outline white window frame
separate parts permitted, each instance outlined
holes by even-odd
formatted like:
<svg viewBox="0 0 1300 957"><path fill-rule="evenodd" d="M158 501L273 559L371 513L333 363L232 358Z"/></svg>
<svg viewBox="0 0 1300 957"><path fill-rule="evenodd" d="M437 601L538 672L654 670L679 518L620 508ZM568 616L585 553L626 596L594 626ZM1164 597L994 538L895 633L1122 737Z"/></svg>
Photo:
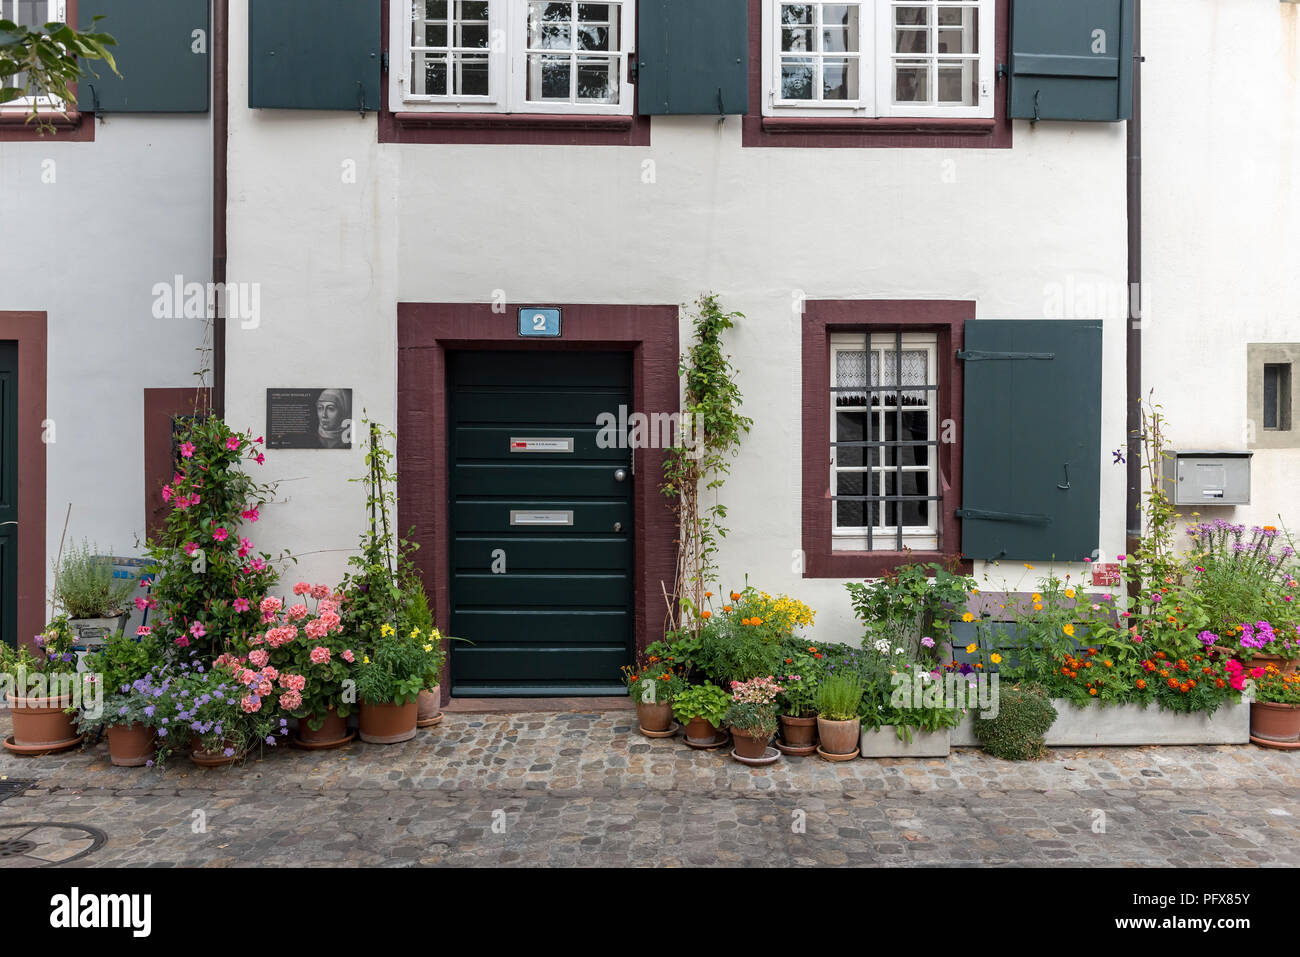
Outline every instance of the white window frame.
<svg viewBox="0 0 1300 957"><path fill-rule="evenodd" d="M937 551L939 546L941 501L930 501L927 525L903 525L903 548L917 551ZM838 501L832 500L831 521L832 551L868 551L866 526L841 528L838 524ZM927 353L927 382L939 385L938 352L938 336L932 333L903 333L902 345L905 350L924 349ZM837 356L839 352L862 352L868 333L833 333L830 338L830 386L839 387ZM897 551L897 527L878 525L872 528L872 553ZM940 392L936 389L927 393L928 428L927 441L937 441L940 411ZM939 495L938 447L931 445L925 470L929 478L926 495ZM897 340L895 332L879 332L870 334L870 349L892 351ZM831 445L829 475L832 496L839 494L837 476L842 473L837 458L838 447ZM836 441L837 413L845 410L838 407L832 393L829 427L830 442ZM844 466L843 471L869 471L870 467ZM861 415L877 414L868 403ZM922 467L905 467L905 471L920 472ZM894 466L882 466L881 471L892 471ZM870 455L864 455L864 460L870 462ZM869 429L864 429L864 435L870 435ZM869 359L865 368L870 369Z"/></svg>
<svg viewBox="0 0 1300 957"><path fill-rule="evenodd" d="M34 105L40 108L62 109L62 102L49 96L27 97L18 98L0 105L0 110L29 111ZM47 11L45 23L53 22L66 23L66 0L46 0ZM17 0L0 0L0 18L16 22L17 14Z"/></svg>
<svg viewBox="0 0 1300 957"><path fill-rule="evenodd" d="M629 79L629 66L635 33L635 0L614 0L619 9L619 50L615 55L618 72L618 104L527 101L527 43L529 0L489 0L489 95L481 96L415 94L411 92L412 49L411 28L416 0L394 0L390 5L390 63L390 103L395 111L588 115L632 115L634 89Z"/></svg>
<svg viewBox="0 0 1300 957"><path fill-rule="evenodd" d="M764 116L805 116L859 118L991 118L995 117L996 55L996 0L844 0L859 3L860 53L859 101L831 101L785 100L781 99L780 10L783 0L763 0L762 76L768 78L762 97ZM937 64L938 54L894 54L892 50L894 9L901 6L933 6L964 6L978 11L978 104L972 105L893 103L893 59L928 59ZM936 24L931 16L931 50L936 49L935 38ZM936 67L930 67L930 90L936 89Z"/></svg>

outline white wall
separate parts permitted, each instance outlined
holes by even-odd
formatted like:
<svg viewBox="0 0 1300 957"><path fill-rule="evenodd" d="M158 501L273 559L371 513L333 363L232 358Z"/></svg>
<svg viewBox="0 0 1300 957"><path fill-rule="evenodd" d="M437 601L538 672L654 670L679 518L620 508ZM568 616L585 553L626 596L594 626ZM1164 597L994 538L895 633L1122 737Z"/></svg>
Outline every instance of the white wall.
<svg viewBox="0 0 1300 957"><path fill-rule="evenodd" d="M351 385L376 419L395 421L395 305L400 301L488 302L499 288L511 302L688 303L707 290L748 317L730 340L753 428L726 486L731 531L722 553L726 588L748 577L767 591L794 593L819 610L819 639L856 639L841 581L803 580L791 571L791 551L800 547L800 341L795 290L811 298L954 298L977 300L979 318L1043 318L1053 286L1122 291L1125 280L1125 145L1123 124L1016 124L1013 150L849 149L743 149L738 118L655 118L650 147L579 147L376 145L375 117L248 111L246 104L246 2L232 3L230 276L263 284L262 328L230 331L228 413L234 426L263 429L266 387ZM258 532L307 555L292 577L336 581L351 548L362 525L361 491L344 480L361 472L359 454L319 452L272 452L265 475L292 480ZM1110 448L1124 444L1123 313L1106 313L1103 435ZM1123 475L1104 454L1102 548L1111 553L1123 550ZM357 162L357 184L343 183L339 172L347 159ZM1097 306L1067 312L1066 318L1099 317ZM654 183L642 182L645 161L654 162Z"/></svg>
<svg viewBox="0 0 1300 957"><path fill-rule="evenodd" d="M115 115L96 127L94 143L61 142L57 134L42 142L0 144L0 309L48 312L47 417L54 422L54 441L47 445L47 555L51 561L57 553L69 502L72 506L67 538L95 541L103 552L136 556L136 537L144 537L143 388L192 386L203 333L200 320L153 318L153 286L177 275L206 284L211 270L212 135L209 115L144 117Z"/></svg>
<svg viewBox="0 0 1300 957"><path fill-rule="evenodd" d="M1148 0L1144 5L1144 278L1153 304L1143 318L1143 377L1168 415L1173 448L1246 448L1246 343L1251 342L1300 342L1300 40L1300 5L1274 0ZM1300 469L1300 450L1258 450L1254 457L1251 507L1202 509L1207 516L1251 523L1299 522L1294 480Z"/></svg>

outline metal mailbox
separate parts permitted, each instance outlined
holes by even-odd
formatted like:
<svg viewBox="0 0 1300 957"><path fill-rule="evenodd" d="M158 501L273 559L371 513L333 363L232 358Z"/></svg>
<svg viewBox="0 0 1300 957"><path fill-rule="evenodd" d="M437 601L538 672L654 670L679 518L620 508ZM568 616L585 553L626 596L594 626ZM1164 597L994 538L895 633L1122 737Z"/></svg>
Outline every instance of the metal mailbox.
<svg viewBox="0 0 1300 957"><path fill-rule="evenodd" d="M1164 464L1164 475L1166 490L1174 505L1216 505L1229 506L1250 504L1250 466L1253 453L1249 451L1188 450L1169 453Z"/></svg>

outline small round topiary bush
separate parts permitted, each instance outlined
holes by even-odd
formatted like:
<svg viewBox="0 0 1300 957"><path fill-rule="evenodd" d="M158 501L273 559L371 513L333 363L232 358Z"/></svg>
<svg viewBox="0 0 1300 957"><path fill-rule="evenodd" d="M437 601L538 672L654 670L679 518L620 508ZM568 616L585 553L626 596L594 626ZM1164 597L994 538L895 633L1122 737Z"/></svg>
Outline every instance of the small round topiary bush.
<svg viewBox="0 0 1300 957"><path fill-rule="evenodd" d="M995 717L985 719L976 714L974 722L974 732L984 749L992 755L1009 760L1033 760L1043 757L1046 752L1044 737L1058 715L1043 686L1033 683L1023 683L999 689L998 711Z"/></svg>

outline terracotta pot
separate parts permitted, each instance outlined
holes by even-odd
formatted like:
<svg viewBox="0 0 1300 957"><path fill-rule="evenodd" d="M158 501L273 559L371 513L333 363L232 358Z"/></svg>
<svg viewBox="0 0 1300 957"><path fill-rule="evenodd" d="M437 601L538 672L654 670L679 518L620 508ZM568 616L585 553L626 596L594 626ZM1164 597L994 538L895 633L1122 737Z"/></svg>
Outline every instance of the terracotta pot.
<svg viewBox="0 0 1300 957"><path fill-rule="evenodd" d="M846 755L854 753L858 749L861 724L860 719L841 721L830 720L819 716L816 720L821 749L828 754Z"/></svg>
<svg viewBox="0 0 1300 957"><path fill-rule="evenodd" d="M311 717L300 719L298 725L297 740L307 745L319 745L330 744L341 741L348 736L346 718L342 717L332 707L327 710L324 721L319 730L313 731L309 724Z"/></svg>
<svg viewBox="0 0 1300 957"><path fill-rule="evenodd" d="M695 742L709 742L717 739L719 728L702 717L694 717L686 725L685 736Z"/></svg>
<svg viewBox="0 0 1300 957"><path fill-rule="evenodd" d="M732 726L731 730L735 752L741 757L748 758L760 758L764 757L771 740L771 735L755 735Z"/></svg>
<svg viewBox="0 0 1300 957"><path fill-rule="evenodd" d="M374 744L394 744L414 738L417 729L418 711L417 701L413 700L406 704L383 703L375 704L363 701L360 707L360 717L359 732L362 741Z"/></svg>
<svg viewBox="0 0 1300 957"><path fill-rule="evenodd" d="M1300 740L1300 705L1265 702L1252 702L1250 707L1251 735L1260 738L1272 741L1293 742Z"/></svg>
<svg viewBox="0 0 1300 957"><path fill-rule="evenodd" d="M643 730L653 732L665 732L672 726L673 716L670 703L661 703L651 704L638 701L636 706L640 726Z"/></svg>
<svg viewBox="0 0 1300 957"><path fill-rule="evenodd" d="M154 729L144 725L131 724L127 725L111 725L106 728L111 762L114 766L127 767L137 767L145 765L155 755L157 737Z"/></svg>
<svg viewBox="0 0 1300 957"><path fill-rule="evenodd" d="M810 747L816 743L817 735L817 717L794 717L787 715L779 715L782 741L787 747Z"/></svg>
<svg viewBox="0 0 1300 957"><path fill-rule="evenodd" d="M440 711L440 686L436 686L430 690L421 690L418 695L417 704L417 721L424 721L437 716Z"/></svg>
<svg viewBox="0 0 1300 957"><path fill-rule="evenodd" d="M190 754L191 761L198 767L214 767L230 765L240 760L241 755L237 752L229 756L224 755L224 751L212 752L200 750L192 750Z"/></svg>
<svg viewBox="0 0 1300 957"><path fill-rule="evenodd" d="M12 713L14 743L21 747L33 747L49 745L68 745L78 738L73 715L66 711L73 703L71 695L54 698L34 698L16 697L9 693L6 697Z"/></svg>

